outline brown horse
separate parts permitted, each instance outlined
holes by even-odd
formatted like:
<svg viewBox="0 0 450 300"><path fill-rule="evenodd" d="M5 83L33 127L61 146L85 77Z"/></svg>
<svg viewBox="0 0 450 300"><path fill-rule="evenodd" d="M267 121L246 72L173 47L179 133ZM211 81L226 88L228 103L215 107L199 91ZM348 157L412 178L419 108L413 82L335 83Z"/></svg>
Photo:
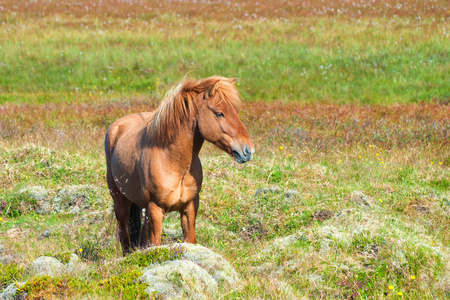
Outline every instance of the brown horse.
<svg viewBox="0 0 450 300"><path fill-rule="evenodd" d="M124 254L137 247L145 247L149 244L160 245L163 219L169 211L180 211L181 225L185 242L196 243L195 220L199 204L199 194L203 179L202 166L198 155L205 139L232 156L239 164L253 159L254 147L248 132L238 117L238 107L241 102L237 91L233 84L235 79L214 76L201 80L186 80L168 93L156 111L128 115L115 122L106 133L105 147L107 166L107 180L110 193L114 201L114 209L118 224L118 235ZM141 226L142 207L146 209L142 231Z"/></svg>

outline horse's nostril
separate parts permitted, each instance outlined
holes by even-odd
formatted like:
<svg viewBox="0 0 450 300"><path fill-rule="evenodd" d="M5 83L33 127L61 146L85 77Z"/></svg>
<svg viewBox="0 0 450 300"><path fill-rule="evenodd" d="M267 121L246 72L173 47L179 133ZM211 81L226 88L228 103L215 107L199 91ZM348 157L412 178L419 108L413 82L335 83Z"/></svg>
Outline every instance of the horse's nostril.
<svg viewBox="0 0 450 300"><path fill-rule="evenodd" d="M245 146L243 150L243 152L245 156L249 156L250 155L250 151L248 146Z"/></svg>

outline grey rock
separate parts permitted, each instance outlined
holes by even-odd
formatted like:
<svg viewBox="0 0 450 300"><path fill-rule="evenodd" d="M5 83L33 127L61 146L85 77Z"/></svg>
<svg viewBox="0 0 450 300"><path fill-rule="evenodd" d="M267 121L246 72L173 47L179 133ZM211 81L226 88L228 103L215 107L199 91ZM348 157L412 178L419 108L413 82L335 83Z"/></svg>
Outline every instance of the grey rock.
<svg viewBox="0 0 450 300"><path fill-rule="evenodd" d="M40 256L42 257L39 257L33 262L31 266L32 272L36 275L41 275L56 276L62 274L65 270L63 263L62 263L57 259L53 257L44 256Z"/></svg>
<svg viewBox="0 0 450 300"><path fill-rule="evenodd" d="M187 250L184 254L185 258L197 264L206 270L209 274L213 276L216 281L220 284L225 284L228 286L237 286L239 279L238 275L233 267L221 255L214 252L207 248L200 245L191 244L187 243L182 243L182 247Z"/></svg>
<svg viewBox="0 0 450 300"><path fill-rule="evenodd" d="M295 197L299 195L299 192L294 190L289 190L285 192L285 198L290 199Z"/></svg>
<svg viewBox="0 0 450 300"><path fill-rule="evenodd" d="M75 185L65 188L61 189L53 200L54 212L68 212L74 214L78 213L82 209L89 208L89 195L95 193L96 189L89 185Z"/></svg>
<svg viewBox="0 0 450 300"><path fill-rule="evenodd" d="M281 191L279 187L273 187L271 188L261 188L256 191L254 195L254 197L262 196L265 195L273 193L279 193Z"/></svg>
<svg viewBox="0 0 450 300"><path fill-rule="evenodd" d="M321 221L324 221L333 217L334 216L334 212L330 210L319 210L314 213L314 215L313 219Z"/></svg>
<svg viewBox="0 0 450 300"><path fill-rule="evenodd" d="M0 295L0 299L3 300L14 300L16 299L15 294L16 293L18 288L16 284L14 283L6 287L2 293Z"/></svg>
<svg viewBox="0 0 450 300"><path fill-rule="evenodd" d="M320 245L320 249L319 253L322 254L326 254L330 252L332 248L333 244L333 240L329 239L325 239L321 241Z"/></svg>
<svg viewBox="0 0 450 300"><path fill-rule="evenodd" d="M5 255L0 255L0 264L7 265L8 265L14 262L15 260L16 262L17 256L8 254Z"/></svg>
<svg viewBox="0 0 450 300"><path fill-rule="evenodd" d="M23 293L19 295L16 295L17 289L21 287L26 283L13 283L6 287L2 293L0 293L0 300L19 300L26 299L27 295L26 293Z"/></svg>
<svg viewBox="0 0 450 300"><path fill-rule="evenodd" d="M73 253L70 255L70 259L66 266L65 266L68 272L82 272L85 270L87 270L88 266L84 263L81 261L80 257Z"/></svg>
<svg viewBox="0 0 450 300"><path fill-rule="evenodd" d="M366 209L371 207L372 198L371 200L371 198L360 191L354 191L347 196L352 202L353 202L360 207Z"/></svg>
<svg viewBox="0 0 450 300"><path fill-rule="evenodd" d="M47 238L51 235L51 231L48 229L47 228L44 232L39 235L39 237L40 239Z"/></svg>
<svg viewBox="0 0 450 300"><path fill-rule="evenodd" d="M47 189L41 186L32 186L19 190L19 194L23 197L30 200L34 200L36 203L34 207L34 209L35 213L40 214L45 214L50 212L51 210L51 206L49 202L49 193Z"/></svg>
<svg viewBox="0 0 450 300"><path fill-rule="evenodd" d="M162 295L167 298L172 299L183 299L187 298L194 299L208 299L217 295L218 285L212 276L204 269L193 262L184 260L176 260L172 261L168 261L161 264L155 264L144 270L144 274L138 279L142 282L144 282L148 285L147 292L151 295L155 292Z"/></svg>
<svg viewBox="0 0 450 300"><path fill-rule="evenodd" d="M30 187L29 187L19 190L19 194L24 195L29 198L37 201L41 201L45 200L48 196L48 190L45 188L41 186L32 186Z"/></svg>
<svg viewBox="0 0 450 300"><path fill-rule="evenodd" d="M220 255L203 246L186 243L179 244L185 250L182 260L169 261L159 264L154 264L145 269L141 281L148 283L148 291L150 295L155 291L170 299L177 298L208 299L216 295L219 286L229 288L235 288L239 283L239 278L234 268ZM162 248L170 248L174 245L159 246Z"/></svg>

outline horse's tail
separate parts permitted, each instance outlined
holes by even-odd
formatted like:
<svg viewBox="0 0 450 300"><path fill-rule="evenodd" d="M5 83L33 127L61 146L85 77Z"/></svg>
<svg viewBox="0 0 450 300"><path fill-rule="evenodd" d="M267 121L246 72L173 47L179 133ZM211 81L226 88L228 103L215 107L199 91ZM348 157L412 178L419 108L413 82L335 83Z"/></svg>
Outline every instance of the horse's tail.
<svg viewBox="0 0 450 300"><path fill-rule="evenodd" d="M137 205L133 203L132 203L130 211L129 223L130 233L129 231L130 237L130 242L132 249L137 249L139 246L139 242L141 227L141 220L142 208Z"/></svg>

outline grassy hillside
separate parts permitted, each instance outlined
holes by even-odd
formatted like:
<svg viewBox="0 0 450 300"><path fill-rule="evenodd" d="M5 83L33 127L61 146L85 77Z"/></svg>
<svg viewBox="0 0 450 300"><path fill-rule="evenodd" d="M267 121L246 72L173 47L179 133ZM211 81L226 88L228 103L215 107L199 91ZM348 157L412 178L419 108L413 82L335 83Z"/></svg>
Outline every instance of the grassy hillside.
<svg viewBox="0 0 450 300"><path fill-rule="evenodd" d="M197 242L224 256L240 274L242 284L235 290L220 290L220 298L333 299L444 299L450 297L450 158L449 53L450 9L447 1L340 1L283 1L275 7L271 1L231 1L210 3L141 1L6 1L0 3L0 291L13 282L29 281L26 287L30 299L55 298L136 299L145 297L144 286L135 280L143 273L137 266L139 252L122 262L115 231L116 227L106 183L103 141L108 125L126 114L154 109L165 92L184 76L202 77L214 74L238 77L237 87L245 100L240 114L256 145L255 159L241 166L208 143L200 152L205 174L197 225ZM74 252L84 264L68 275L57 277L33 277L29 265L39 256L50 255L66 263ZM168 245L182 239L178 213L170 213L165 221L163 241ZM42 200L60 201L61 212L43 213ZM170 253L158 253L156 261L170 259ZM145 263L152 263L156 258L146 257Z"/></svg>

